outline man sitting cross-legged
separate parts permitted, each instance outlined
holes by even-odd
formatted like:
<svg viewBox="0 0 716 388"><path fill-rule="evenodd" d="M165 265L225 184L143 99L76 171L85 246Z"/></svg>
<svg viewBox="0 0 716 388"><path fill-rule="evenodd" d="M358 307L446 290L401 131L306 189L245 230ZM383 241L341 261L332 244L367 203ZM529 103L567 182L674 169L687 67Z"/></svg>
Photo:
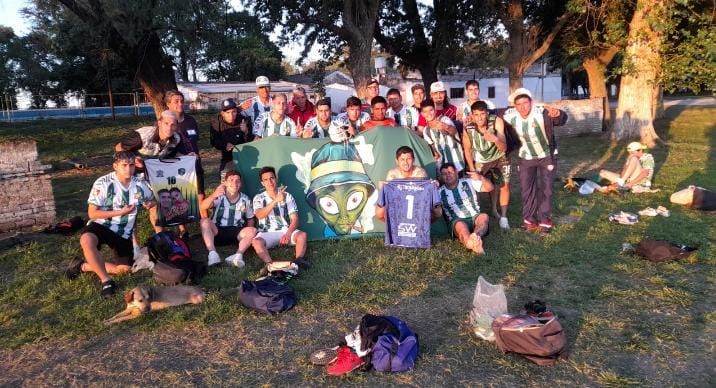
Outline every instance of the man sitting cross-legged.
<svg viewBox="0 0 716 388"><path fill-rule="evenodd" d="M606 170L602 170L598 173L600 177L618 185L637 192L650 189L655 165L653 156L649 153L643 152L647 147L638 142L632 142L627 147L629 155L620 174Z"/></svg>
<svg viewBox="0 0 716 388"><path fill-rule="evenodd" d="M487 234L489 218L486 213L480 213L479 200L479 192L491 192L494 188L489 179L477 173L469 172L470 178L458 178L458 172L452 162L446 162L439 168L444 185L440 189L439 195L442 203L443 210L454 238L456 235L462 245L478 254L484 254L482 238Z"/></svg>
<svg viewBox="0 0 716 388"><path fill-rule="evenodd" d="M103 176L96 180L91 190L88 200L88 216L90 221L81 234L80 243L83 251L84 259L78 257L72 260L66 272L67 277L74 278L83 272L94 272L102 281L101 296L108 297L115 295L117 286L109 274L119 274L129 271L133 263L133 247L131 238L139 208L149 209L156 205L152 192L146 184L135 176L135 153L122 151L115 153L113 165L114 172ZM114 251L114 263L105 263L99 250L104 243Z"/></svg>
<svg viewBox="0 0 716 388"><path fill-rule="evenodd" d="M208 251L208 265L212 266L220 263L221 259L215 248L215 245L232 245L238 243L237 253L226 258L227 262L237 267L244 267L243 254L252 244L253 239L256 235L254 216L251 200L247 195L241 192L241 177L237 171L230 170L226 173L224 184L218 186L215 191L201 202L201 209L207 211L213 207L214 211L211 219L205 217L201 221L201 231L204 242Z"/></svg>
<svg viewBox="0 0 716 388"><path fill-rule="evenodd" d="M296 202L290 193L286 192L286 186L278 187L275 169L268 166L261 169L259 175L261 184L266 190L256 195L253 200L253 208L258 221L258 233L253 240L253 246L259 258L267 264L273 261L267 249L280 245L295 245L295 258L293 262L304 269L310 266L305 257L307 241L307 234L298 229L299 221Z"/></svg>

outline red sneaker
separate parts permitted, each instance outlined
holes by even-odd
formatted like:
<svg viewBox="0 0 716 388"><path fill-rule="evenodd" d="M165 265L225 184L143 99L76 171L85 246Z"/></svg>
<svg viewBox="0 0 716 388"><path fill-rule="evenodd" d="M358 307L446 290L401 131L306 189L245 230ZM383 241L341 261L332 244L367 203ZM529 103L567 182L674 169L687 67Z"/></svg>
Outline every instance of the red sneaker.
<svg viewBox="0 0 716 388"><path fill-rule="evenodd" d="M539 226L536 224L532 222L527 220L523 220L522 229L528 231L535 231L539 230Z"/></svg>
<svg viewBox="0 0 716 388"><path fill-rule="evenodd" d="M336 360L329 364L326 371L330 375L341 375L349 373L362 365L363 365L363 360L354 353L347 347L340 347L337 352L337 356Z"/></svg>

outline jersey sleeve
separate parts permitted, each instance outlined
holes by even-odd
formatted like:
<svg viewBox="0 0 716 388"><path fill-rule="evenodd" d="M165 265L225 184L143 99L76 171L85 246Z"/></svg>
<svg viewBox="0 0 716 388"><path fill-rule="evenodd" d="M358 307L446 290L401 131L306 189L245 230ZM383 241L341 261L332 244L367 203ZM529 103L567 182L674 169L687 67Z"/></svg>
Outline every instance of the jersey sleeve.
<svg viewBox="0 0 716 388"><path fill-rule="evenodd" d="M256 136L263 137L264 135L264 131L265 113L262 113L255 119L253 127L253 134Z"/></svg>
<svg viewBox="0 0 716 388"><path fill-rule="evenodd" d="M471 179L465 178L468 179L470 183L472 188L478 193L482 191L482 189L483 185L482 180Z"/></svg>
<svg viewBox="0 0 716 388"><path fill-rule="evenodd" d="M431 134L431 130L429 128L425 128L425 129L423 132L423 137L426 142L430 145L434 144Z"/></svg>
<svg viewBox="0 0 716 388"><path fill-rule="evenodd" d="M247 196L246 199L246 204L245 215L247 219L250 219L256 216L255 215L253 208L252 202Z"/></svg>
<svg viewBox="0 0 716 388"><path fill-rule="evenodd" d="M649 170L654 171L655 163L652 155L650 153L647 158L646 156L641 162L642 168L645 169Z"/></svg>
<svg viewBox="0 0 716 388"><path fill-rule="evenodd" d="M376 200L376 205L380 207L385 207L385 191L384 191L387 185L388 184L384 184L382 188L380 189L377 201Z"/></svg>
<svg viewBox="0 0 716 388"><path fill-rule="evenodd" d="M289 216L290 215L298 212L297 205L295 200L291 194L287 192L285 192L286 196L286 203Z"/></svg>
<svg viewBox="0 0 716 388"><path fill-rule="evenodd" d="M253 208L254 212L263 208L264 207L262 201L263 203L262 197L264 197L260 194L257 194L253 199Z"/></svg>
<svg viewBox="0 0 716 388"><path fill-rule="evenodd" d="M142 194L144 199L144 201L152 201L155 199L154 194L153 192L149 186L145 181L141 180L137 183L137 186L138 190L142 190Z"/></svg>
<svg viewBox="0 0 716 388"><path fill-rule="evenodd" d="M101 177L100 179L96 180L91 189L89 197L87 201L89 205L90 204L94 205L98 207L102 207L106 200L106 196L107 192L106 186Z"/></svg>

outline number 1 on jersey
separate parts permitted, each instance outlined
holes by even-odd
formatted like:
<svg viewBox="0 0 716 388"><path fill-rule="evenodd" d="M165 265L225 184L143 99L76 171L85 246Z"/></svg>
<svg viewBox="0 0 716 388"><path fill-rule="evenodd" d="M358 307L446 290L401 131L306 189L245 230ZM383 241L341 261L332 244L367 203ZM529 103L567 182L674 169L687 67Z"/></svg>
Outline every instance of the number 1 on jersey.
<svg viewBox="0 0 716 388"><path fill-rule="evenodd" d="M407 213L406 218L408 219L412 219L413 217L414 197L413 195L406 195L405 199L408 203L407 209Z"/></svg>

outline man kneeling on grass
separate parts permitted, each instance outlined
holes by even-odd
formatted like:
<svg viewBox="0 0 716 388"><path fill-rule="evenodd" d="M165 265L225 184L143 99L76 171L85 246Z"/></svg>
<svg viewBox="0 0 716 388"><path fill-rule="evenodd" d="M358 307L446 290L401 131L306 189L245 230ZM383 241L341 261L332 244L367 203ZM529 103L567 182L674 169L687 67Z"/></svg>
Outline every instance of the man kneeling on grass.
<svg viewBox="0 0 716 388"><path fill-rule="evenodd" d="M232 245L238 243L237 253L226 258L226 262L230 263L237 267L244 267L243 253L252 245L252 241L256 234L254 215L250 198L240 191L241 185L241 177L237 171L230 170L226 173L224 184L218 186L214 192L203 200L200 206L202 210L207 211L213 207L214 211L211 219L205 217L201 221L201 231L204 242L208 251L208 266L220 264L221 258L215 249L215 245Z"/></svg>
<svg viewBox="0 0 716 388"><path fill-rule="evenodd" d="M439 168L444 185L440 189L439 195L441 200L444 214L453 237L457 237L462 245L478 254L485 254L482 239L488 232L489 217L486 213L480 213L479 200L479 193L493 191L494 187L490 180L484 176L474 172L468 172L469 178L458 178L458 173L455 167L451 162L446 162Z"/></svg>
<svg viewBox="0 0 716 388"><path fill-rule="evenodd" d="M261 184L266 190L256 195L253 200L253 208L258 221L258 233L253 240L253 246L258 257L267 264L273 261L267 249L280 245L295 245L295 258L293 262L303 269L311 267L305 257L307 242L307 234L298 229L299 221L296 202L291 194L287 192L285 186L278 187L275 169L267 166L261 169L259 175Z"/></svg>
<svg viewBox="0 0 716 388"><path fill-rule="evenodd" d="M85 259L77 257L71 261L65 275L72 280L83 272L94 272L102 281L101 296L110 297L116 293L117 286L109 274L119 274L129 271L133 263L133 246L131 238L139 208L149 209L156 205L152 192L145 182L135 177L135 156L133 152L122 151L115 153L113 165L114 172L101 177L95 181L88 199L88 216L90 220L80 236L80 243ZM114 263L105 263L99 250L104 243L114 251Z"/></svg>

